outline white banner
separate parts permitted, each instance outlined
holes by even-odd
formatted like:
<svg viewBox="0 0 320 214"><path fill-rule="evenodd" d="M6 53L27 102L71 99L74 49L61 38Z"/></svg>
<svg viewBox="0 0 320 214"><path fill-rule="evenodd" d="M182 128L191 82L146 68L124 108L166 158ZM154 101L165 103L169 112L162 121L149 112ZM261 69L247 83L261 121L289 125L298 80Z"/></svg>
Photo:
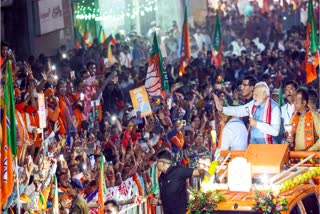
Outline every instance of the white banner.
<svg viewBox="0 0 320 214"><path fill-rule="evenodd" d="M44 93L38 93L38 105L39 121L39 127L42 128L46 128L46 111L45 100Z"/></svg>
<svg viewBox="0 0 320 214"><path fill-rule="evenodd" d="M64 28L64 22L63 11L62 0L39 0L38 3L39 13L40 33L41 35L44 34L60 29Z"/></svg>

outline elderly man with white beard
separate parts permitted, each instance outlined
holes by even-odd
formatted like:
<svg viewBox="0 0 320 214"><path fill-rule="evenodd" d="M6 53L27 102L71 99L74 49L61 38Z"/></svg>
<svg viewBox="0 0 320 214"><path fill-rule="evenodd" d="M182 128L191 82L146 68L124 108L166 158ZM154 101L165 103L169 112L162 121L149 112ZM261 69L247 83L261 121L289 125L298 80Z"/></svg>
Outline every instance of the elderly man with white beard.
<svg viewBox="0 0 320 214"><path fill-rule="evenodd" d="M281 122L281 114L280 109L278 105L275 101L270 98L270 92L269 88L265 82L260 82L255 85L253 96L253 100L241 106L231 107L222 107L217 96L214 94L214 98L217 110L222 112L226 115L240 117L249 116L250 126L249 131L249 144L275 144L279 143L276 138L279 134Z"/></svg>

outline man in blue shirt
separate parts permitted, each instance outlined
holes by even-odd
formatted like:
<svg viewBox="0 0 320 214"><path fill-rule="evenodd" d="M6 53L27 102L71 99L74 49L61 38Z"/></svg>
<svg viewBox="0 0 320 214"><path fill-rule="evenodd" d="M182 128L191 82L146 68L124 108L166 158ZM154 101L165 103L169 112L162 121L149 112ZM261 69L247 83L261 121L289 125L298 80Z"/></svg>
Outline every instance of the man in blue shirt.
<svg viewBox="0 0 320 214"><path fill-rule="evenodd" d="M219 98L214 94L214 98L217 110L224 113L225 115L234 116L238 117L249 116L249 121L250 125L249 132L249 143L254 144L275 144L279 143L276 138L279 134L281 122L281 114L280 109L277 103L270 98L270 92L269 88L265 82L260 82L255 85L253 96L253 100L241 106L231 107L222 107L219 102Z"/></svg>

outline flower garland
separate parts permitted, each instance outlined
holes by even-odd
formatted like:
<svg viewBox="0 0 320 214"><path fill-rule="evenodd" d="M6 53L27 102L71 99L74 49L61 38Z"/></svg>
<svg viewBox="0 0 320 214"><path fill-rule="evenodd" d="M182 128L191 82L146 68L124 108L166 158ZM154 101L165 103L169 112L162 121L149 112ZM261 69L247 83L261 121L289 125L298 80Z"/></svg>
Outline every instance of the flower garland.
<svg viewBox="0 0 320 214"><path fill-rule="evenodd" d="M216 209L218 203L222 201L225 201L225 199L222 195L222 194L215 191L201 192L203 191L192 191L190 199L188 203L188 209L191 214L201 214L210 213Z"/></svg>
<svg viewBox="0 0 320 214"><path fill-rule="evenodd" d="M282 210L283 211L288 210L288 203L284 197L275 196L273 192L269 190L267 191L256 191L254 198L256 202L252 209L257 212L259 213L268 214L280 214Z"/></svg>
<svg viewBox="0 0 320 214"><path fill-rule="evenodd" d="M280 185L280 192L288 191L294 187L307 182L308 180L318 176L320 175L320 168L318 167L316 167L302 174L298 175L291 179L289 179L284 182Z"/></svg>
<svg viewBox="0 0 320 214"><path fill-rule="evenodd" d="M215 173L217 168L218 162L219 161L212 161L208 169L208 172L212 177ZM204 176L203 183L209 183L210 181L209 177L208 176Z"/></svg>

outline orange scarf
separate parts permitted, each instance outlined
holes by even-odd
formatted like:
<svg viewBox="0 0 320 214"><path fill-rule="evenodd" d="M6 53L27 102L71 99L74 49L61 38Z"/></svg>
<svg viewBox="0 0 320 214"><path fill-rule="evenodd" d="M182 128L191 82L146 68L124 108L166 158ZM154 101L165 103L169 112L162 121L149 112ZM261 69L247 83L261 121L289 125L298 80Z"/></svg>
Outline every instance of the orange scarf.
<svg viewBox="0 0 320 214"><path fill-rule="evenodd" d="M304 127L304 133L305 145L305 149L309 149L314 143L314 129L312 113L308 110L305 114ZM295 133L298 125L300 115L301 114L297 113L293 116L292 121L293 126L293 130Z"/></svg>
<svg viewBox="0 0 320 214"><path fill-rule="evenodd" d="M137 186L139 193L140 196L143 196L143 192L141 184L139 180L139 178L137 174L138 173L134 173L133 175L133 179Z"/></svg>
<svg viewBox="0 0 320 214"><path fill-rule="evenodd" d="M31 113L27 113L29 114L30 124L31 126L35 126L35 127L39 128L39 117L38 112L29 112ZM35 141L35 146L36 148L40 147L42 136L41 138L42 134L41 133L39 134L37 134ZM33 133L29 133L29 139L34 139L35 137Z"/></svg>
<svg viewBox="0 0 320 214"><path fill-rule="evenodd" d="M221 127L218 140L218 148L220 149L222 145L222 133L225 126L230 120L234 118L233 116L229 116L225 122L223 121L221 121Z"/></svg>

